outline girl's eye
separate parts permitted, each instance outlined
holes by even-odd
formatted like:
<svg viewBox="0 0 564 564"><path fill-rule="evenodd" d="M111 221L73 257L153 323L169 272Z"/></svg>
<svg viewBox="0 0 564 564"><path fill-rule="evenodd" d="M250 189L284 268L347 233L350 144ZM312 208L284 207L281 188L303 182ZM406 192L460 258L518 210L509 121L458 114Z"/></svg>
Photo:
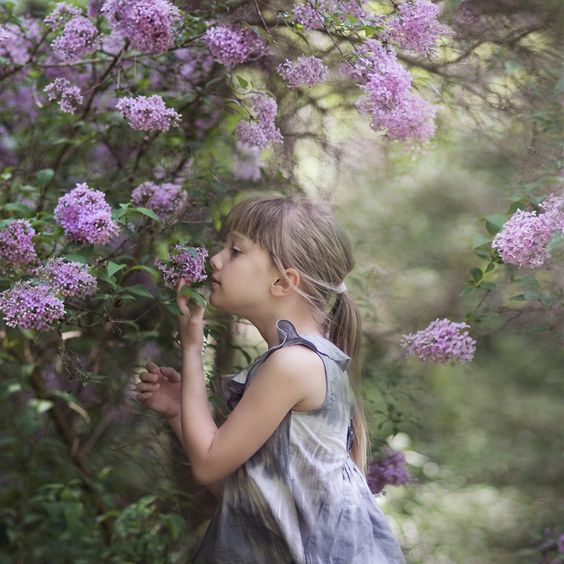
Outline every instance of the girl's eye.
<svg viewBox="0 0 564 564"><path fill-rule="evenodd" d="M231 247L231 253L232 255L236 255L241 253L241 251L240 251L234 247Z"/></svg>

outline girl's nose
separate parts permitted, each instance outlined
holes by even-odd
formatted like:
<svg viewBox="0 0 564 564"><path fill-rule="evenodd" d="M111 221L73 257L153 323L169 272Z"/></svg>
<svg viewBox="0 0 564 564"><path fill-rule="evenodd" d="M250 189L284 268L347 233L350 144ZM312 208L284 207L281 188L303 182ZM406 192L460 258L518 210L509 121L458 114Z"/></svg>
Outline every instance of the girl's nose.
<svg viewBox="0 0 564 564"><path fill-rule="evenodd" d="M210 260L210 264L212 268L214 271L219 269L219 258L218 258L220 253L216 253Z"/></svg>

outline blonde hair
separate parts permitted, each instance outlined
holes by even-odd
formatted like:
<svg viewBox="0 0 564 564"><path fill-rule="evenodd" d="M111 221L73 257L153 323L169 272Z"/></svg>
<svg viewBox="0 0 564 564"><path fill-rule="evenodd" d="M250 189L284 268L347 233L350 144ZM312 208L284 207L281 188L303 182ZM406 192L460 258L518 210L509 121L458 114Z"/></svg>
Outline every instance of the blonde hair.
<svg viewBox="0 0 564 564"><path fill-rule="evenodd" d="M347 291L335 295L335 290L355 265L350 240L335 219L329 203L300 196L286 196L253 194L235 205L227 217L224 228L227 232L236 231L248 237L269 252L274 263L289 284L284 269L292 267L300 272L301 284L294 289L310 304L313 317L322 329L325 336L351 358L348 371L355 398L355 410L352 422L354 437L351 456L359 468L365 473L369 447L368 430L360 393L362 330L362 325L360 312L352 295Z"/></svg>

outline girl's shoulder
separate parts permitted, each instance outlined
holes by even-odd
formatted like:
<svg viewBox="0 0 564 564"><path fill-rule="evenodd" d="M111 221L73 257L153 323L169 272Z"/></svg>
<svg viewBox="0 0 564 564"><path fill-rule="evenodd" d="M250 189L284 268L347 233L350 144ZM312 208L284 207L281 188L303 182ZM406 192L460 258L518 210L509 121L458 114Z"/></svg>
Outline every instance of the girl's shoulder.
<svg viewBox="0 0 564 564"><path fill-rule="evenodd" d="M283 354L284 362L292 362L300 366L300 360L315 363L316 359L312 358L302 347L292 347L297 344L305 346L322 358L325 368L329 362L333 364L341 371L346 371L351 359L331 341L319 335L300 335L291 321L284 319L279 319L276 324L279 338L279 343L266 351L254 360L251 364L235 374L230 374L222 377L221 389L230 409L234 407L241 397L250 380L266 360L277 351L288 348L294 349Z"/></svg>

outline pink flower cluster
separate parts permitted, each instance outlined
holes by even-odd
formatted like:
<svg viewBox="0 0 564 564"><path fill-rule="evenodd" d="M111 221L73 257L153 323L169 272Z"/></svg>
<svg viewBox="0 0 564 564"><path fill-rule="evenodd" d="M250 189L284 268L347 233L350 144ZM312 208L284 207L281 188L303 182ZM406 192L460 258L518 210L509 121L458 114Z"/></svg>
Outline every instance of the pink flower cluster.
<svg viewBox="0 0 564 564"><path fill-rule="evenodd" d="M21 29L18 25L11 23L5 24L2 28L2 32L3 38L0 42L0 56L16 64L26 64L30 59L30 52L35 44L37 43L42 31L36 20L25 17L20 18L22 26ZM2 70L0 67L0 76L2 76Z"/></svg>
<svg viewBox="0 0 564 564"><path fill-rule="evenodd" d="M403 49L425 54L430 54L439 36L450 34L450 29L436 20L440 12L440 7L429 0L413 0L399 3L399 15L391 20L388 38L396 42Z"/></svg>
<svg viewBox="0 0 564 564"><path fill-rule="evenodd" d="M288 84L289 88L296 88L304 86L310 87L323 82L327 80L327 68L320 58L312 56L301 56L295 61L285 60L277 67L277 71L280 75Z"/></svg>
<svg viewBox="0 0 564 564"><path fill-rule="evenodd" d="M371 127L376 131L385 130L387 137L394 140L428 140L435 132L434 120L435 110L430 103L411 92L411 77L408 71L399 64L394 50L373 39L369 39L358 48L357 58L353 65L345 68L345 72L352 78L359 81L365 95L357 101L357 109L370 115Z"/></svg>
<svg viewBox="0 0 564 564"><path fill-rule="evenodd" d="M74 113L83 102L83 97L79 87L71 84L67 79L59 77L45 87L44 90L47 93L49 101L58 100L60 111L68 113Z"/></svg>
<svg viewBox="0 0 564 564"><path fill-rule="evenodd" d="M187 195L180 185L169 183L165 183L158 185L153 182L149 181L143 183L133 190L131 198L135 206L148 208L152 210L164 221L168 220L175 216L179 215L185 210L187 203Z"/></svg>
<svg viewBox="0 0 564 564"><path fill-rule="evenodd" d="M250 60L259 58L266 53L268 45L257 32L250 29L235 25L229 24L221 24L208 29L204 37L209 50L216 61L230 68Z"/></svg>
<svg viewBox="0 0 564 564"><path fill-rule="evenodd" d="M169 251L169 258L167 262L158 257L155 259L154 264L161 273L166 286L172 289L176 289L181 278L183 278L189 284L207 279L205 272L205 260L208 255L208 251L204 248L194 248L180 243L173 245Z"/></svg>
<svg viewBox="0 0 564 564"><path fill-rule="evenodd" d="M79 60L83 57L96 51L99 46L99 36L98 31L94 24L87 18L80 15L76 15L69 20L64 26L62 34L50 44L57 58L64 62L73 62ZM63 16L59 14L52 21L61 21Z"/></svg>
<svg viewBox="0 0 564 564"><path fill-rule="evenodd" d="M140 51L150 53L160 53L171 47L174 41L173 26L181 21L181 14L177 7L167 0L107 0L99 11L107 17L111 27L122 34L130 40L132 46Z"/></svg>
<svg viewBox="0 0 564 564"><path fill-rule="evenodd" d="M95 292L97 287L96 279L88 273L88 266L84 264L67 260L62 258L54 258L49 260L45 265L36 269L34 273L37 277L45 281L52 289L54 293L59 294L65 297L81 297L89 295Z"/></svg>
<svg viewBox="0 0 564 564"><path fill-rule="evenodd" d="M0 230L0 273L15 269L21 266L26 268L33 264L37 259L36 253L32 239L36 232L28 220L14 220Z"/></svg>
<svg viewBox="0 0 564 564"><path fill-rule="evenodd" d="M374 494L380 493L387 485L402 485L407 483L413 479L405 467L406 461L403 452L393 452L390 448L385 448L378 460L370 462L368 466L366 479L371 492Z"/></svg>
<svg viewBox="0 0 564 564"><path fill-rule="evenodd" d="M36 329L42 331L49 330L53 322L61 319L64 315L64 303L53 294L50 285L43 283L26 282L18 281L13 287L0 293L0 311L3 313L7 327L20 327L24 329Z"/></svg>
<svg viewBox="0 0 564 564"><path fill-rule="evenodd" d="M55 7L44 19L44 23L55 29L62 27L74 17L82 16L82 12L81 9L63 2L58 2Z"/></svg>
<svg viewBox="0 0 564 564"><path fill-rule="evenodd" d="M62 226L67 236L81 242L93 244L105 244L119 233L119 227L111 218L111 208L107 203L103 192L96 190L90 189L86 183L78 183L75 188L60 198L54 212L55 221Z"/></svg>
<svg viewBox="0 0 564 564"><path fill-rule="evenodd" d="M137 130L150 131L157 130L165 132L174 126L179 126L182 117L175 110L166 107L162 98L156 94L151 96L125 97L119 100L116 107L128 121L132 129Z"/></svg>
<svg viewBox="0 0 564 564"><path fill-rule="evenodd" d="M505 224L502 229L495 237L491 246L496 249L503 261L508 264L512 264L524 268L535 268L541 266L551 257L548 246L555 232L564 231L564 198L552 195L539 205L541 212L517 210Z"/></svg>
<svg viewBox="0 0 564 564"><path fill-rule="evenodd" d="M401 346L409 354L417 356L420 360L443 364L447 364L450 360L466 363L470 362L475 354L476 342L467 332L462 330L470 326L465 323L456 323L446 319L436 319L425 329L413 334L403 335Z"/></svg>
<svg viewBox="0 0 564 564"><path fill-rule="evenodd" d="M277 104L275 99L263 94L252 96L252 105L254 113L256 116L256 121L242 121L237 125L235 133L240 141L245 145L252 147L256 147L261 150L273 143L281 143L283 139L279 129L275 126L275 119L277 111Z"/></svg>

